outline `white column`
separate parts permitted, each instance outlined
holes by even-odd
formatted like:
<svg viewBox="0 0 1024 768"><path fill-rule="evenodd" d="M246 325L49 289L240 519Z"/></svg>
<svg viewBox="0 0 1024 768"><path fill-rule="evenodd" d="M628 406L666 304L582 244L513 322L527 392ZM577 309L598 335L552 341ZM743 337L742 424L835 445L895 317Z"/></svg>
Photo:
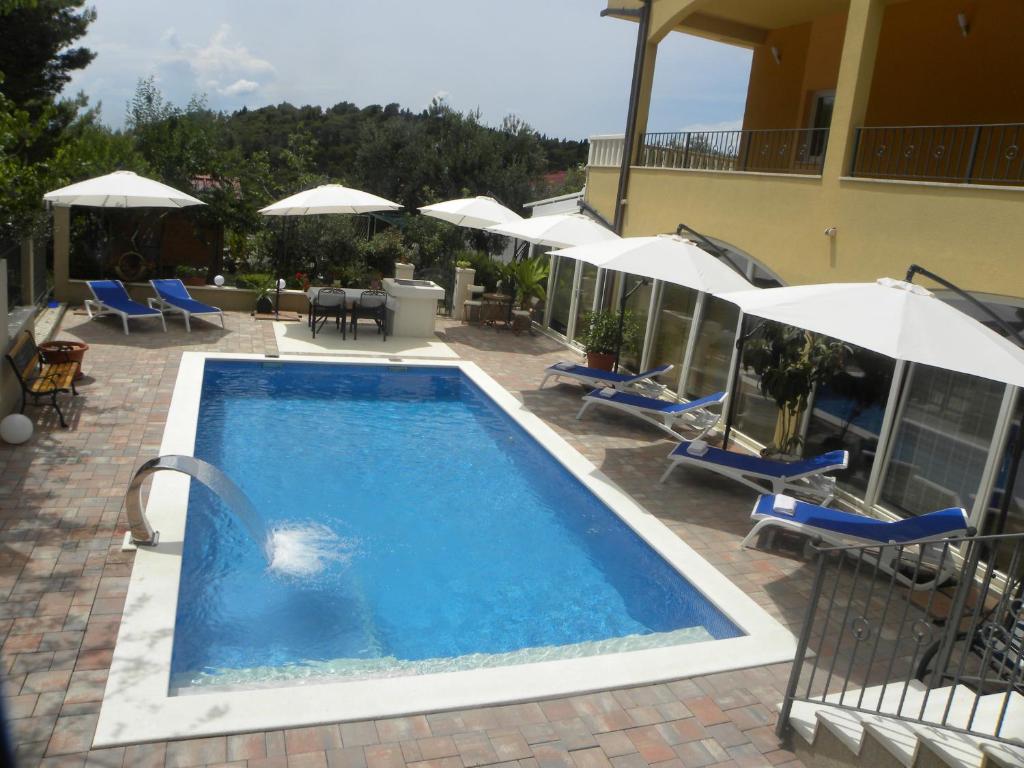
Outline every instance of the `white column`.
<svg viewBox="0 0 1024 768"><path fill-rule="evenodd" d="M681 364L680 377L677 393L680 398L685 399L685 388L695 351L699 333L699 328L705 309L707 293L703 292L698 292L694 308L690 329Z"/></svg>
<svg viewBox="0 0 1024 768"><path fill-rule="evenodd" d="M972 507L969 511L970 524L981 530L989 500L992 494L1009 435L1013 417L1021 389L1010 385L1006 385L985 464L979 484L979 489Z"/></svg>
<svg viewBox="0 0 1024 768"><path fill-rule="evenodd" d="M885 467L887 463L894 430L902 413L902 402L905 398L901 396L904 379L907 378L909 364L903 360L896 360L874 460L870 474L864 500L865 508L869 509L877 503Z"/></svg>

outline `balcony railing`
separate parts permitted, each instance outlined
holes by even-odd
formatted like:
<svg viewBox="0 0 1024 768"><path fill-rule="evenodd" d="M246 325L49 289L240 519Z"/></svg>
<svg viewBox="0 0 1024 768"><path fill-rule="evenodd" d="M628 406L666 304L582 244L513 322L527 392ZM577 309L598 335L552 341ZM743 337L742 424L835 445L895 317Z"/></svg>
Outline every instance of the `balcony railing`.
<svg viewBox="0 0 1024 768"><path fill-rule="evenodd" d="M778 726L780 735L786 731L794 702L846 710L1011 742L1021 733L1011 715L1024 688L1024 586L1024 533L921 541L913 545L889 544L871 547L816 548L817 569Z"/></svg>
<svg viewBox="0 0 1024 768"><path fill-rule="evenodd" d="M689 169L731 172L742 171L793 174L821 174L828 140L828 129L779 129L775 130L711 131L645 134L641 139L638 165L647 167Z"/></svg>
<svg viewBox="0 0 1024 768"><path fill-rule="evenodd" d="M864 127L857 130L856 149L851 170L851 176L860 177L969 184L1024 185L1024 124L989 124L983 125L910 126Z"/></svg>

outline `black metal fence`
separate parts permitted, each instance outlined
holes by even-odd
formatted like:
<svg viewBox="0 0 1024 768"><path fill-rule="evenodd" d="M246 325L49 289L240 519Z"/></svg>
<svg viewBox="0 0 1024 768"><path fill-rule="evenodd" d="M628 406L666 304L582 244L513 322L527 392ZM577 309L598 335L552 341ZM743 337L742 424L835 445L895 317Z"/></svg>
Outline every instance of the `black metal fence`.
<svg viewBox="0 0 1024 768"><path fill-rule="evenodd" d="M990 124L984 125L911 126L864 127L857 129L856 148L851 170L851 176L956 183L1019 185L1024 182L1024 124Z"/></svg>
<svg viewBox="0 0 1024 768"><path fill-rule="evenodd" d="M647 133L642 136L638 160L640 165L646 167L690 169L731 172L739 171L796 174L821 174L828 141L828 129L779 129L775 130L711 131L664 133Z"/></svg>
<svg viewBox="0 0 1024 768"><path fill-rule="evenodd" d="M917 544L817 549L817 572L778 726L780 735L786 730L794 701L882 715L900 720L1006 741L1021 736L1006 719L1012 697L1024 692L1024 612L1022 608L1022 576L1024 572L1024 534L934 540Z"/></svg>

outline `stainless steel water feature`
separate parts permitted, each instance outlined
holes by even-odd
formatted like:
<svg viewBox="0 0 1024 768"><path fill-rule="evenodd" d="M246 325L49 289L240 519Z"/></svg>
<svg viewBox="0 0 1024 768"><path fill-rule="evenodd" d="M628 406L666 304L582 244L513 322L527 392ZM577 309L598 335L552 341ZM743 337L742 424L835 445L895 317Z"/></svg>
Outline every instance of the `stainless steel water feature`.
<svg viewBox="0 0 1024 768"><path fill-rule="evenodd" d="M150 475L165 470L180 472L202 483L220 498L247 530L252 539L266 554L267 544L266 528L262 519L241 489L223 472L215 466L195 457L180 455L165 455L146 461L136 471L129 485L125 498L125 507L130 527L126 533L123 548L132 549L138 546L156 546L160 533L152 528L145 516L142 495L142 485Z"/></svg>

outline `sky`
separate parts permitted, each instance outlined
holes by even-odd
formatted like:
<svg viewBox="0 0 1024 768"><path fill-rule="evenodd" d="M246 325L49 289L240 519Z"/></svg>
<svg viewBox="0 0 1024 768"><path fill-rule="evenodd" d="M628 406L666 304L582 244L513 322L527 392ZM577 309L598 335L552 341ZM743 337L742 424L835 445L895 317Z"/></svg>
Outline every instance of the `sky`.
<svg viewBox="0 0 1024 768"><path fill-rule="evenodd" d="M139 79L153 75L164 96L183 106L193 94L205 94L209 107L225 111L285 102L329 106L345 100L359 105L396 103L418 112L437 96L461 111L480 109L485 123L497 125L506 114L515 114L546 135L573 138L623 132L637 29L635 23L600 16L605 0L296 0L286 3L257 0L178 0L160 3L135 0L93 0L97 16L82 43L97 53L96 59L73 78L66 92L84 91L92 103L102 103L102 120L115 127L123 125L126 105ZM667 131L738 127L743 111L750 61L749 51L674 33L659 46L649 131Z"/></svg>

